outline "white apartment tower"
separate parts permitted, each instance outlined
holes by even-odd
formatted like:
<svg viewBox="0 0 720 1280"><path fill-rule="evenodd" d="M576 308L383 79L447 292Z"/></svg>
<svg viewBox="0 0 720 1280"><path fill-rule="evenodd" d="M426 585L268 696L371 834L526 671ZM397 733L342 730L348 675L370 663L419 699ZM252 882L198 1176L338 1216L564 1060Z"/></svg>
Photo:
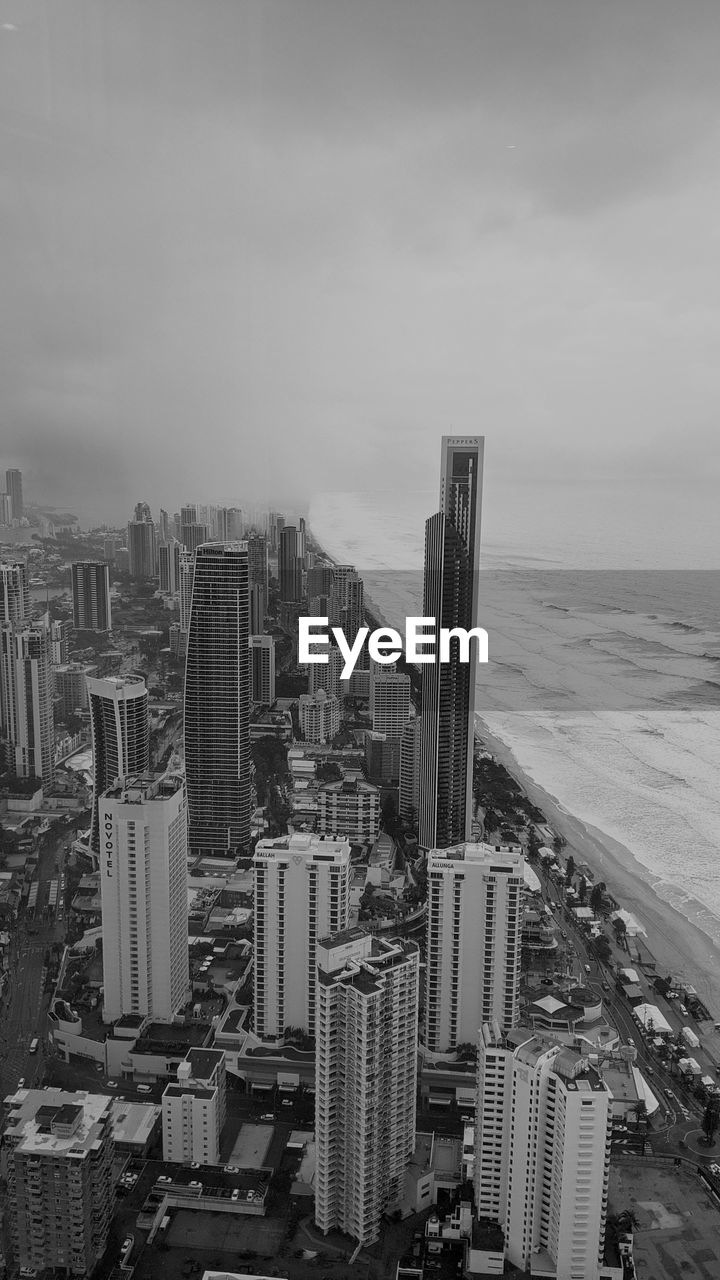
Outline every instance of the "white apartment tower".
<svg viewBox="0 0 720 1280"><path fill-rule="evenodd" d="M299 699L299 719L301 731L308 742L323 743L330 741L338 734L340 726L340 704L335 696L326 694L325 690L321 688L312 696L302 694Z"/></svg>
<svg viewBox="0 0 720 1280"><path fill-rule="evenodd" d="M72 563L73 626L77 629L103 633L111 630L112 625L111 616L109 565L103 561L81 561Z"/></svg>
<svg viewBox="0 0 720 1280"><path fill-rule="evenodd" d="M418 945L412 941L376 938L357 928L318 943L318 1004L316 1070L316 1147L315 1218L322 1231L342 1230L365 1246L378 1240L382 1214L398 1207L402 1199L405 1171L415 1146L416 1085L416 1039L419 963Z"/></svg>
<svg viewBox="0 0 720 1280"><path fill-rule="evenodd" d="M506 1256L514 1266L557 1280L597 1280L605 1272L602 1266L609 1174L611 1121L611 1092L591 1062L579 1052L520 1027L503 1036L497 1024L483 1026L479 1039L478 1090L475 1159L475 1192L478 1215L498 1220L504 1231Z"/></svg>
<svg viewBox="0 0 720 1280"><path fill-rule="evenodd" d="M125 1014L137 1014L168 1023L185 999L189 983L187 905L187 808L183 780L167 774L158 780L149 777L127 778L106 791L99 799L100 865L103 948L104 1020L110 1023Z"/></svg>
<svg viewBox="0 0 720 1280"><path fill-rule="evenodd" d="M387 673L374 670L371 674L370 709L373 731L381 733L392 739L400 740L411 716L411 683L408 674L395 672Z"/></svg>
<svg viewBox="0 0 720 1280"><path fill-rule="evenodd" d="M11 773L20 779L34 779L46 786L52 783L54 775L53 704L54 685L52 676L50 631L47 617L40 621L23 620L0 622L0 730L5 746L6 757Z"/></svg>
<svg viewBox="0 0 720 1280"><path fill-rule="evenodd" d="M0 622L11 622L20 620L28 616L30 612L29 589L25 563L18 561L0 564Z"/></svg>
<svg viewBox="0 0 720 1280"><path fill-rule="evenodd" d="M196 1163L214 1166L220 1164L220 1149L222 1130L226 1113L226 1072L224 1051L215 1049L191 1049L178 1067L177 1082L166 1086L162 1100L163 1158L167 1161L188 1164Z"/></svg>
<svg viewBox="0 0 720 1280"><path fill-rule="evenodd" d="M339 648L331 643L327 651L328 663L308 663L308 692L310 696L315 695L320 689L340 700L344 697L348 690L349 681L341 681L340 677L345 664L345 660Z"/></svg>
<svg viewBox="0 0 720 1280"><path fill-rule="evenodd" d="M273 635L257 634L249 637L251 669L251 699L254 704L270 706L275 702L275 639Z"/></svg>
<svg viewBox="0 0 720 1280"><path fill-rule="evenodd" d="M524 859L520 848L467 843L446 849L428 852L427 978L424 1043L431 1052L446 1052L460 1043L476 1042L479 1026L496 1021L505 1030L517 1023L519 991L521 936L521 906L524 878Z"/></svg>
<svg viewBox="0 0 720 1280"><path fill-rule="evenodd" d="M275 840L260 840L253 856L254 877L254 1013L256 1034L264 1039L283 1036L287 1027L299 1027L314 1035L316 1020L316 939L347 929L349 914L350 846L346 840L323 839L314 835L295 834Z"/></svg>

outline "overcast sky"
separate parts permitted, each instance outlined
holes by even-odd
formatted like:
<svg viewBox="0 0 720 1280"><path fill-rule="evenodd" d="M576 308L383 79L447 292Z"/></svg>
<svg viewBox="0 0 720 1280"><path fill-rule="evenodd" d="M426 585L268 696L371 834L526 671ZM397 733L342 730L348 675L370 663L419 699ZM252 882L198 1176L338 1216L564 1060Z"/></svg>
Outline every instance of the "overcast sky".
<svg viewBox="0 0 720 1280"><path fill-rule="evenodd" d="M125 519L139 498L174 509L186 498L230 503L251 496L300 501L326 489L436 485L441 432L482 432L487 438L486 492L496 519L514 494L525 504L582 484L596 512L616 493L667 505L669 521L717 513L720 382L720 114L720 4L655 0L407 0L0 0L0 463L23 468L28 496L71 507L84 519Z"/></svg>

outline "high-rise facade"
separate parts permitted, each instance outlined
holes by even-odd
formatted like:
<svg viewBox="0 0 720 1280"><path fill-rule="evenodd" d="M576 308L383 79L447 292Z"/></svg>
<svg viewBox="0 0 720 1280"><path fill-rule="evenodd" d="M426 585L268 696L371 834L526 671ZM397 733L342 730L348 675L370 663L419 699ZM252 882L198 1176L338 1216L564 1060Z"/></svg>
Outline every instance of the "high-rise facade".
<svg viewBox="0 0 720 1280"><path fill-rule="evenodd" d="M200 523L192 523L190 524L183 524L181 530L181 541L187 551L194 552L198 547L209 540L210 533L207 525Z"/></svg>
<svg viewBox="0 0 720 1280"><path fill-rule="evenodd" d="M148 696L144 679L140 676L129 675L124 677L87 678L93 757L93 802L90 847L97 854L100 849L100 838L98 814L98 798L118 779L147 773L149 766L149 737Z"/></svg>
<svg viewBox="0 0 720 1280"><path fill-rule="evenodd" d="M75 662L53 665L54 690L57 716L60 720L66 721L78 712L87 710L89 704L87 684L87 678L97 676L97 666Z"/></svg>
<svg viewBox="0 0 720 1280"><path fill-rule="evenodd" d="M170 1022L188 994L187 813L184 783L180 777L167 775L156 780L148 776L129 778L110 787L99 799L101 903L102 907L104 1018L109 1023L128 1013Z"/></svg>
<svg viewBox="0 0 720 1280"><path fill-rule="evenodd" d="M516 1267L559 1280L597 1280L601 1270L607 1208L611 1127L611 1096L608 1087L586 1055L520 1027L503 1036L498 1026L484 1025L480 1033L478 1063L478 1095L474 1173L477 1215L499 1221L504 1233L506 1258Z"/></svg>
<svg viewBox="0 0 720 1280"><path fill-rule="evenodd" d="M190 622L190 614L195 565L195 554L181 549L179 556L179 602L180 610L179 621L181 631L188 635Z"/></svg>
<svg viewBox="0 0 720 1280"><path fill-rule="evenodd" d="M287 525L281 530L278 555L279 597L281 601L292 602L300 602L303 597L303 569L302 560L298 553L298 530L296 526Z"/></svg>
<svg viewBox="0 0 720 1280"><path fill-rule="evenodd" d="M34 779L48 787L54 778L53 703L54 689L51 662L49 621L45 618L36 623L28 619L0 623L0 707L2 715L1 731L4 743L6 763L14 776L21 779Z"/></svg>
<svg viewBox="0 0 720 1280"><path fill-rule="evenodd" d="M288 1027L301 1027L311 1035L315 1034L316 1010L316 950L318 938L347 928L349 917L350 847L346 840L330 840L304 834L295 834L274 840L260 840L253 856L254 885L254 1014L256 1035L265 1038L280 1038Z"/></svg>
<svg viewBox="0 0 720 1280"><path fill-rule="evenodd" d="M407 724L402 735L400 749L399 810L400 817L417 823L420 801L420 769L421 723L419 718L412 718Z"/></svg>
<svg viewBox="0 0 720 1280"><path fill-rule="evenodd" d="M156 568L156 545L155 528L148 510L146 515L139 516L137 513L145 508L147 504L140 504L136 509L136 519L128 523L128 538L129 570L131 577L137 580L146 580L155 576Z"/></svg>
<svg viewBox="0 0 720 1280"><path fill-rule="evenodd" d="M373 731L384 734L389 738L400 739L410 718L411 706L411 687L410 678L406 673L391 672L387 674L373 670L371 677L370 711Z"/></svg>
<svg viewBox="0 0 720 1280"><path fill-rule="evenodd" d="M70 621L55 619L50 622L50 637L51 661L53 666L68 663L70 639L72 628Z"/></svg>
<svg viewBox="0 0 720 1280"><path fill-rule="evenodd" d="M24 507L22 474L20 470L16 469L8 469L6 472L6 491L10 498L12 507L12 519L19 522L24 516Z"/></svg>
<svg viewBox="0 0 720 1280"><path fill-rule="evenodd" d="M524 859L520 848L467 844L428 853L427 963L424 1043L431 1052L449 1052L461 1043L475 1042L480 1025L495 1021L505 1030L513 1026L518 1019Z"/></svg>
<svg viewBox="0 0 720 1280"><path fill-rule="evenodd" d="M250 635L251 663L251 699L254 704L270 706L275 702L275 638L271 635Z"/></svg>
<svg viewBox="0 0 720 1280"><path fill-rule="evenodd" d="M102 632L110 631L112 626L111 615L109 568L106 562L88 561L72 563L73 624L75 629Z"/></svg>
<svg viewBox="0 0 720 1280"><path fill-rule="evenodd" d="M180 563L181 543L173 536L160 543L158 550L159 580L159 587L160 591L173 596L179 591L180 573Z"/></svg>
<svg viewBox="0 0 720 1280"><path fill-rule="evenodd" d="M0 622L14 622L29 616L30 610L30 603L27 573L25 563L18 561L0 564Z"/></svg>
<svg viewBox="0 0 720 1280"><path fill-rule="evenodd" d="M318 691L323 690L340 701L344 698L348 690L349 681L341 681L341 674L345 664L345 660L339 648L335 644L330 644L327 651L327 663L316 662L308 664L308 691L310 695L315 695Z"/></svg>
<svg viewBox="0 0 720 1280"><path fill-rule="evenodd" d="M365 1246L377 1241L383 1214L399 1207L403 1197L405 1172L415 1144L416 1086L416 1038L419 962L417 943L398 939L384 940L357 929L318 942L316 1089L316 1150L315 1219L322 1231L342 1230Z"/></svg>
<svg viewBox="0 0 720 1280"><path fill-rule="evenodd" d="M43 1089L21 1089L9 1098L3 1138L8 1164L7 1205L15 1265L29 1270L20 1274L40 1275L47 1268L57 1268L69 1276L90 1276L106 1250L114 1205L113 1168L114 1147L111 1117L112 1099L100 1093L70 1092L50 1087Z"/></svg>
<svg viewBox="0 0 720 1280"><path fill-rule="evenodd" d="M191 849L221 856L237 854L248 846L250 835L250 762L249 721L251 690L248 593L248 554L245 542L206 544L197 548L187 648L185 687L185 754Z"/></svg>
<svg viewBox="0 0 720 1280"><path fill-rule="evenodd" d="M419 844L424 850L453 846L469 836L471 827L477 642L472 639L469 662L461 663L458 639L451 640L450 662L425 663L422 667L422 724ZM435 618L435 630L460 627L468 630L478 626L483 437L445 437L442 441L440 510L426 522L423 606L423 616Z"/></svg>

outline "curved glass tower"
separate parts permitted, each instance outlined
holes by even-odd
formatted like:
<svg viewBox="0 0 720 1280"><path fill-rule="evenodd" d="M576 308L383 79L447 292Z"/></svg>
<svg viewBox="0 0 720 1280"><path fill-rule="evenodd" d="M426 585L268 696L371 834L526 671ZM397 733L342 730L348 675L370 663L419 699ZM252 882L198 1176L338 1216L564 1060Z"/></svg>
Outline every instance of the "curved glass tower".
<svg viewBox="0 0 720 1280"><path fill-rule="evenodd" d="M93 802L91 836L91 848L96 854L99 850L98 798L119 779L146 774L149 768L149 740L148 695L144 679L140 676L127 675L123 677L87 678L93 754Z"/></svg>
<svg viewBox="0 0 720 1280"><path fill-rule="evenodd" d="M190 848L192 852L231 857L246 850L250 837L250 765L249 724L251 685L249 638L249 578L247 542L204 543L196 549L186 662L185 693L185 754Z"/></svg>

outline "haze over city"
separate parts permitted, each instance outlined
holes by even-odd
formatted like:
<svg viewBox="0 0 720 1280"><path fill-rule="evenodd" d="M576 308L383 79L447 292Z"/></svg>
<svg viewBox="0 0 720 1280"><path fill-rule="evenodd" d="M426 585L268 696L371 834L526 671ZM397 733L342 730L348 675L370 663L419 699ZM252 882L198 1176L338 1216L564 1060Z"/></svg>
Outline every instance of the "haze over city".
<svg viewBox="0 0 720 1280"><path fill-rule="evenodd" d="M227 3L4 0L0 7L0 156L4 175L2 428L7 464L22 467L28 495L74 509L83 523L126 520L139 491L157 507L189 482L220 503L251 495L289 502L344 488L391 489L399 467L406 487L428 488L439 431L485 431L494 478L485 513L492 533L511 500L537 512L583 483L585 519L598 528L619 517L632 535L634 509L689 541L688 560L718 534L716 449L718 282L708 267L720 225L716 154L720 95L715 56L720 19L716 5L519 3Z"/></svg>

